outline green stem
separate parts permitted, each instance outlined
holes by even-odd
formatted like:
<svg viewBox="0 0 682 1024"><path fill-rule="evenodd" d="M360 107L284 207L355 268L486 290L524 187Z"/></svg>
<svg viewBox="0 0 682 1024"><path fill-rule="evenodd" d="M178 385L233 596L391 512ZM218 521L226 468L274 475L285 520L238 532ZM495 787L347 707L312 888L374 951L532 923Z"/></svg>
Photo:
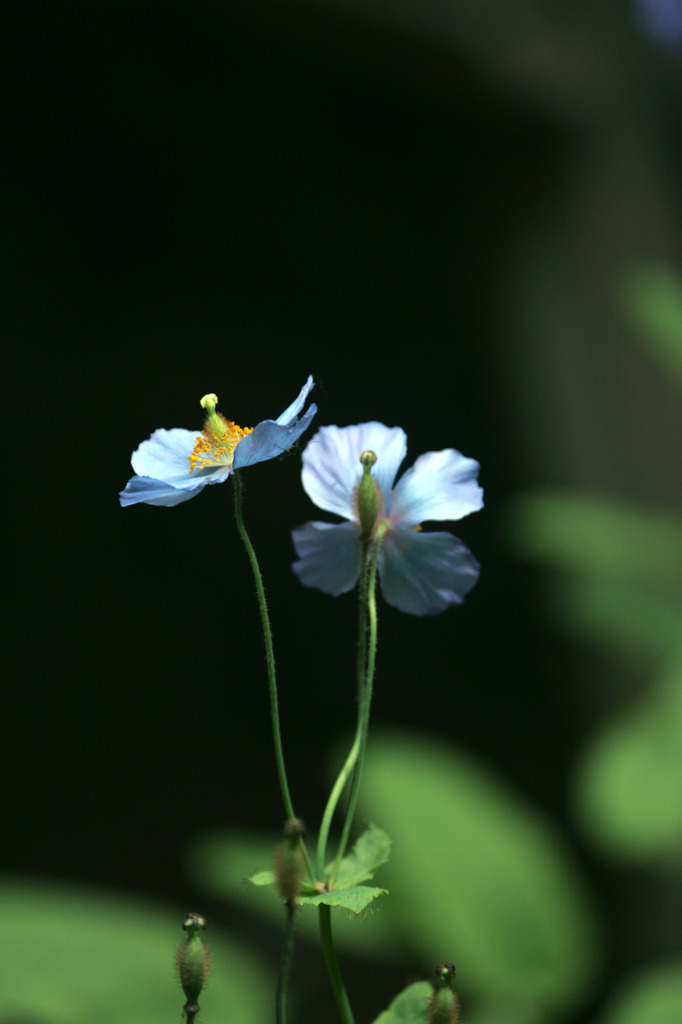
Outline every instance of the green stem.
<svg viewBox="0 0 682 1024"><path fill-rule="evenodd" d="M341 1018L343 1024L354 1024L354 1019L346 991L341 976L332 937L330 907L322 904L319 908L320 932L327 968Z"/></svg>
<svg viewBox="0 0 682 1024"><path fill-rule="evenodd" d="M235 471L233 475L234 485L234 505L237 528L249 558L256 587L265 647L273 739L277 771L281 793L287 818L296 818L289 789L285 767L280 727L275 662L271 628L262 578L256 554L245 527L242 512L242 485L239 472ZM301 838L301 846L310 878L314 878L312 867L304 842Z"/></svg>
<svg viewBox="0 0 682 1024"><path fill-rule="evenodd" d="M369 621L369 637L363 636L362 645L367 653L362 675L362 691L359 696L359 710L357 739L359 747L351 784L351 790L341 839L328 885L331 890L346 849L358 801L361 777L367 743L376 657L377 637L376 583L381 533L375 539L365 592L367 610ZM368 570L362 570L366 575Z"/></svg>
<svg viewBox="0 0 682 1024"><path fill-rule="evenodd" d="M356 670L358 698L358 719L354 741L327 801L320 828L317 847L317 860L318 878L323 877L328 837L333 816L346 784L356 763L361 747L362 697L364 691L365 669L367 658L367 585L368 575L365 567L367 563L368 540L364 540L362 545L361 564L363 568L360 575L357 662Z"/></svg>
<svg viewBox="0 0 682 1024"><path fill-rule="evenodd" d="M276 1000L276 1024L286 1024L286 1005L287 989L292 959L294 926L295 906L292 901L287 901L285 907L286 912L282 955L277 985Z"/></svg>

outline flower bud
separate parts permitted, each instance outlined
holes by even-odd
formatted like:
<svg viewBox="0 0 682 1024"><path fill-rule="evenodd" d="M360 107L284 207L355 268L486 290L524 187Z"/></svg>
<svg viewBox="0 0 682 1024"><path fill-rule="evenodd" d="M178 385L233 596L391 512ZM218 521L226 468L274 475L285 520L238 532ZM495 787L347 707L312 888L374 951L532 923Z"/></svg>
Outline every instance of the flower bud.
<svg viewBox="0 0 682 1024"><path fill-rule="evenodd" d="M434 983L434 992L429 1001L427 1015L428 1024L458 1024L460 1012L459 997L454 986L455 968L452 963L443 962L437 966L435 971L436 979Z"/></svg>
<svg viewBox="0 0 682 1024"><path fill-rule="evenodd" d="M301 819L293 818L285 822L284 833L284 840L278 847L275 853L273 868L277 887L282 898L291 906L295 906L300 890L305 865L300 840L306 831Z"/></svg>
<svg viewBox="0 0 682 1024"><path fill-rule="evenodd" d="M176 966L178 974L187 1002L185 1009L186 1015L198 1013L198 999L202 988L207 979L210 969L210 956L199 933L206 927L206 921L202 916L196 913L189 913L184 920L182 928L188 933L185 941L180 947L176 955Z"/></svg>
<svg viewBox="0 0 682 1024"><path fill-rule="evenodd" d="M370 473L377 460L377 456L373 451L367 450L361 454L360 459L363 469L363 474L357 488L357 502L358 518L361 528L364 537L370 537L374 528L382 503L381 496L378 486Z"/></svg>

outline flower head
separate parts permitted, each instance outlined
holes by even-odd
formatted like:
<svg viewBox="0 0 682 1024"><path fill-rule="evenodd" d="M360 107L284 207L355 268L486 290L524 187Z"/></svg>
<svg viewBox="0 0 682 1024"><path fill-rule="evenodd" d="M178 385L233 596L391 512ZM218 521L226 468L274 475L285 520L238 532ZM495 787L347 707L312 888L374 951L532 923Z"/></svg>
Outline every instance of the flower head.
<svg viewBox="0 0 682 1024"><path fill-rule="evenodd" d="M120 504L126 506L142 502L154 505L172 506L192 498L208 484L225 482L234 470L274 458L293 445L308 427L317 411L316 404L311 404L304 414L299 416L314 382L310 376L297 398L276 420L264 420L254 428L241 428L216 411L218 399L214 394L205 395L200 404L206 411L204 427L201 433L180 428L158 429L132 454L131 462L135 474L120 494Z"/></svg>
<svg viewBox="0 0 682 1024"><path fill-rule="evenodd" d="M406 436L402 429L373 422L342 428L331 426L321 428L304 450L302 480L304 488L317 507L344 517L345 523L308 522L291 533L299 560L292 567L302 583L336 596L352 589L360 578L363 539L370 544L381 535L378 562L382 591L387 602L408 613L422 615L439 613L454 604L459 604L478 579L479 565L471 553L458 539L448 532L422 532L421 523L430 520L456 520L483 507L482 491L477 482L479 464L453 449L423 454L393 487L396 475L406 453Z"/></svg>

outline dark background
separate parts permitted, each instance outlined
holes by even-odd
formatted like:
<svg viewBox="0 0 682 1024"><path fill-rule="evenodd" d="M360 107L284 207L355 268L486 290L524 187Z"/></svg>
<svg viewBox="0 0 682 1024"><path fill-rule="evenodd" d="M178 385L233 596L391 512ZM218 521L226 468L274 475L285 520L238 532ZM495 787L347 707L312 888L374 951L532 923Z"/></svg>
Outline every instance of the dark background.
<svg viewBox="0 0 682 1024"><path fill-rule="evenodd" d="M529 485L562 485L666 505L679 499L679 478L663 470L678 414L672 389L635 343L617 305L618 275L632 260L679 257L680 56L640 32L627 3L434 3L15 4L4 64L10 90L3 270L10 447L6 472L8 582L4 818L3 869L193 902L182 859L187 838L215 824L279 830L282 816L272 760L261 639L249 568L232 522L231 487L215 487L176 509L118 507L132 450L158 426L200 427L199 397L215 390L223 412L244 426L279 415L313 373L319 425L377 419L408 432L408 464L423 451L453 446L480 460L487 507L455 530L482 562L481 582L463 607L432 620L413 619L383 605L374 722L410 724L473 750L554 819L596 890L609 948L602 991L642 957L641 939L623 927L625 899L642 880L633 871L606 872L577 834L567 807L567 776L578 745L619 689L635 690L640 680L573 645L546 624L535 573L512 558L503 538L505 501ZM300 486L298 453L244 473L246 516L267 582L280 672L282 724L296 806L313 822L323 807L325 755L352 723L354 598L330 599L301 587L290 572L289 529L316 515Z"/></svg>

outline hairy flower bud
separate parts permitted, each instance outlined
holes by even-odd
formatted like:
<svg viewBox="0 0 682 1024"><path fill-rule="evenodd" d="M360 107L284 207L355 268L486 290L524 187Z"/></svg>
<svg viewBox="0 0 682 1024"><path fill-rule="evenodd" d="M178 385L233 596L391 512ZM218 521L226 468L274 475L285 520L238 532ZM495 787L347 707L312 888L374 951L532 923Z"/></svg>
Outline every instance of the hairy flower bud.
<svg viewBox="0 0 682 1024"><path fill-rule="evenodd" d="M279 845L275 853L273 868L277 887L282 898L291 906L295 906L297 898L300 892L302 878L304 870L304 860L300 840L306 832L303 823L300 819L292 818L285 823L284 830L284 840Z"/></svg>
<svg viewBox="0 0 682 1024"><path fill-rule="evenodd" d="M459 997L454 986L455 968L452 963L443 962L437 966L435 971L436 979L434 983L434 992L429 1001L427 1015L428 1024L458 1024L460 1012Z"/></svg>
<svg viewBox="0 0 682 1024"><path fill-rule="evenodd" d="M196 913L189 913L184 920L182 927L187 933L186 941L179 948L176 955L176 966L178 974L187 1002L184 1010L190 1020L198 1011L198 999L202 988L207 979L210 969L210 956L199 933L206 927L206 921L202 916Z"/></svg>

